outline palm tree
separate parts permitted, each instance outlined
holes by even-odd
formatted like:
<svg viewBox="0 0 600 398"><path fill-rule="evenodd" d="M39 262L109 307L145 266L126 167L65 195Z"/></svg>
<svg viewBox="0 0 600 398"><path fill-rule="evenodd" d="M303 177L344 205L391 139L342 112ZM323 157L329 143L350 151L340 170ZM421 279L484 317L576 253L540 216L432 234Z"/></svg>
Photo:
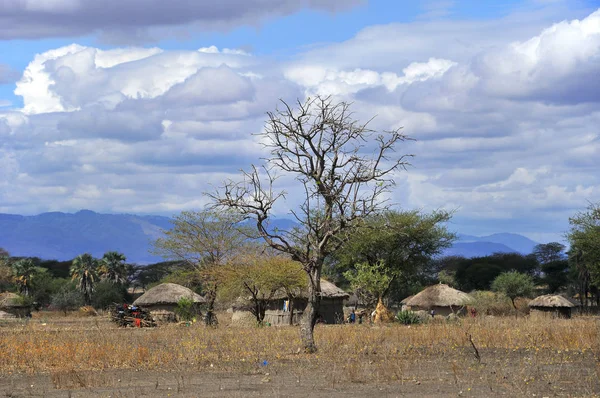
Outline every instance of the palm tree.
<svg viewBox="0 0 600 398"><path fill-rule="evenodd" d="M103 279L116 284L124 284L127 282L128 270L128 266L125 262L127 257L123 254L115 251L111 251L104 254L102 259L100 261L100 273Z"/></svg>
<svg viewBox="0 0 600 398"><path fill-rule="evenodd" d="M36 266L33 260L29 258L19 260L12 265L12 271L17 285L20 293L25 296L29 296L30 295L32 279L40 273L40 269Z"/></svg>
<svg viewBox="0 0 600 398"><path fill-rule="evenodd" d="M76 257L73 261L70 270L72 280L78 280L79 289L83 294L87 305L91 304L91 297L94 290L94 286L98 278L98 260L94 258L89 253L85 253Z"/></svg>

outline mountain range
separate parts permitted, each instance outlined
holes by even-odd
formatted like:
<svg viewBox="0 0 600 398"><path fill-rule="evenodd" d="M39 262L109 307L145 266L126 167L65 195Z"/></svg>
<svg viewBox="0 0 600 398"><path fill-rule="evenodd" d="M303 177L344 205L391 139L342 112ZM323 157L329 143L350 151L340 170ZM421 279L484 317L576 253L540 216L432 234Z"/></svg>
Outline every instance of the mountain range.
<svg viewBox="0 0 600 398"><path fill-rule="evenodd" d="M154 240L161 236L163 230L171 228L170 218L162 216L148 216L128 214L102 214L87 210L82 210L75 213L52 212L31 216L0 214L0 247L5 249L13 256L30 256L44 259L69 260L84 252L100 258L107 251L118 251L124 253L130 263L146 264L161 261L161 257L151 254L150 249ZM531 253L537 243L521 235L509 233L500 233L481 237L459 234L457 240L453 246L445 251L443 255L459 255L467 257L483 256L498 252L518 252L524 254ZM274 219L270 228L286 229L294 225L293 221L285 219Z"/></svg>

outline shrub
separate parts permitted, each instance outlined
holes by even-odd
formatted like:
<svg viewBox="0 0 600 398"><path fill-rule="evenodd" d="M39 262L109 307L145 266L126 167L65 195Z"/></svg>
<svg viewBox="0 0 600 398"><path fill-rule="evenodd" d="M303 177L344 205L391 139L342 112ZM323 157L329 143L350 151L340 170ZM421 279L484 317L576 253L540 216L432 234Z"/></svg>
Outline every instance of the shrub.
<svg viewBox="0 0 600 398"><path fill-rule="evenodd" d="M84 304L84 300L83 296L79 291L74 289L70 286L66 286L59 292L51 296L51 305L54 309L63 311L66 316L68 310L75 310Z"/></svg>
<svg viewBox="0 0 600 398"><path fill-rule="evenodd" d="M92 306L97 309L107 309L114 303L122 303L127 301L127 289L122 285L106 281L98 283L95 287L94 294L92 297Z"/></svg>
<svg viewBox="0 0 600 398"><path fill-rule="evenodd" d="M187 321L191 321L199 312L197 307L192 298L182 297L178 302L175 311L181 320Z"/></svg>
<svg viewBox="0 0 600 398"><path fill-rule="evenodd" d="M421 323L421 318L415 313L411 311L401 311L399 312L398 312L395 318L397 322L398 322L405 325L417 324Z"/></svg>

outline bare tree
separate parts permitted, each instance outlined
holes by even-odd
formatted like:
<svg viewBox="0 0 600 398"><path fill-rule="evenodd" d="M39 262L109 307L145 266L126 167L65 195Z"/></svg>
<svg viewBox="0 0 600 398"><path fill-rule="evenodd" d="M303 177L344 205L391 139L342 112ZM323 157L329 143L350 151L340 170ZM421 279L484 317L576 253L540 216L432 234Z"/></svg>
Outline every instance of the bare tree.
<svg viewBox="0 0 600 398"><path fill-rule="evenodd" d="M324 259L341 246L348 231L358 226L360 220L386 207L385 195L394 184L391 172L406 167L408 155L397 156L393 154L396 144L409 139L398 130L388 131L377 134L365 124L355 120L348 102L334 102L331 97L318 97L297 102L297 109L282 101L283 107L269 113L264 133L260 134L262 142L271 152L263 167L252 166L250 171L245 171L241 182L227 181L221 189L210 195L218 206L235 210L244 217L254 219L259 234L272 248L290 255L293 260L300 262L308 276L308 304L303 314L300 331L305 351L316 352L313 333L321 298L320 278ZM302 202L292 213L301 227L283 232L268 227L274 204L286 195L285 191L275 191L274 187L279 171L293 176L303 189Z"/></svg>

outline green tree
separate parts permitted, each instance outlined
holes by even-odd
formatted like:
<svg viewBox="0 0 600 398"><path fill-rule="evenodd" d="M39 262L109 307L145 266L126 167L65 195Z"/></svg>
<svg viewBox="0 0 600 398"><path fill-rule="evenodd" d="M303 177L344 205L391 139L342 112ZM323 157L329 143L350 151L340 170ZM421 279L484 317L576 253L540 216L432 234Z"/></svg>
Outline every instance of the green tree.
<svg viewBox="0 0 600 398"><path fill-rule="evenodd" d="M388 290L392 282L398 275L388 267L383 260L380 260L373 265L366 262L359 263L355 265L354 269L344 272L344 276L350 283L351 287L363 303L370 308L374 307L383 297Z"/></svg>
<svg viewBox="0 0 600 398"><path fill-rule="evenodd" d="M8 252L4 249L0 247L0 291L3 291L12 289L14 285L14 278L12 270L10 264L10 256Z"/></svg>
<svg viewBox="0 0 600 398"><path fill-rule="evenodd" d="M67 284L58 292L52 295L51 300L51 306L59 311L63 311L65 316L67 315L67 311L75 310L80 307L84 304L84 299L80 291L70 284Z"/></svg>
<svg viewBox="0 0 600 398"><path fill-rule="evenodd" d="M500 292L506 295L510 300L516 312L517 309L515 299L519 297L530 297L535 287L532 277L526 274L516 272L516 271L502 273L493 280L492 287L492 291Z"/></svg>
<svg viewBox="0 0 600 398"><path fill-rule="evenodd" d="M377 213L386 207L385 196L393 185L392 173L407 166L407 157L394 153L397 145L408 138L398 130L377 133L369 128L367 124L354 119L351 104L344 102L335 103L331 97L316 96L297 103L296 110L284 101L282 108L268 113L268 121L260 138L271 154L262 168L253 165L250 171L244 173L242 181L229 181L219 190L211 196L221 208L233 209L245 218L254 220L259 235L274 249L290 255L293 260L300 262L308 277L307 295L308 301L301 320L300 334L305 352L315 352L314 331L321 298L321 274L325 260L341 246L347 233L360 225L363 219ZM278 202L286 193L276 189L278 172L286 174L299 185L300 203L298 210L292 212L301 227L291 230L273 230L268 226Z"/></svg>
<svg viewBox="0 0 600 398"><path fill-rule="evenodd" d="M44 270L36 266L35 262L30 258L25 258L17 261L12 264L12 270L18 289L21 294L25 296L29 296L32 292L32 282L38 275L44 271Z"/></svg>
<svg viewBox="0 0 600 398"><path fill-rule="evenodd" d="M86 253L76 257L73 261L70 271L72 280L77 281L79 289L83 295L87 305L91 304L91 299L95 286L98 281L98 269L99 267L98 260L94 258L91 254Z"/></svg>
<svg viewBox="0 0 600 398"><path fill-rule="evenodd" d="M169 259L183 261L198 272L203 281L203 289L207 303L207 313L205 318L206 324L214 324L214 306L218 285L215 275L215 270L224 265L236 256L248 243L248 238L251 232L250 228L241 223L242 218L230 211L220 211L205 209L201 211L185 211L181 213L172 220L173 228L164 232L164 236L154 241L154 253Z"/></svg>
<svg viewBox="0 0 600 398"><path fill-rule="evenodd" d="M537 259L539 263L543 265L546 264L562 260L566 257L564 252L566 248L563 244L556 242L552 242L545 244L539 244L534 247L533 253Z"/></svg>
<svg viewBox="0 0 600 398"><path fill-rule="evenodd" d="M127 284L130 268L128 264L126 264L126 257L124 254L114 251L109 251L104 254L99 264L99 273L102 279L113 283L123 285Z"/></svg>
<svg viewBox="0 0 600 398"><path fill-rule="evenodd" d="M253 252L239 257L233 262L220 270L220 295L224 300L232 301L238 298L248 298L251 303L250 311L256 318L258 324L262 324L268 303L277 294L285 294L289 296L306 285L306 276L300 264L285 257Z"/></svg>
<svg viewBox="0 0 600 398"><path fill-rule="evenodd" d="M387 295L394 283L411 284L421 280L420 276L427 272L432 259L451 245L456 236L447 230L446 223L451 219L451 213L444 211L425 213L416 210L410 211L399 211L389 210L368 217L360 228L351 234L336 255L338 269L344 270L343 276L354 280L354 286L361 285L362 298L367 300L380 299ZM386 281L387 285L383 288L379 287ZM370 288L377 290L369 292ZM367 284L372 287L367 289ZM377 273L382 274L378 278Z"/></svg>
<svg viewBox="0 0 600 398"><path fill-rule="evenodd" d="M569 218L570 228L567 237L571 247L569 253L570 260L577 274L578 288L582 306L589 304L587 301L588 293L596 289L600 284L600 203L594 204L590 203L585 211L579 212L574 216Z"/></svg>
<svg viewBox="0 0 600 398"><path fill-rule="evenodd" d="M97 309L106 309L115 303L122 303L127 301L128 296L126 287L122 284L112 282L105 280L95 284L94 293L90 304Z"/></svg>

